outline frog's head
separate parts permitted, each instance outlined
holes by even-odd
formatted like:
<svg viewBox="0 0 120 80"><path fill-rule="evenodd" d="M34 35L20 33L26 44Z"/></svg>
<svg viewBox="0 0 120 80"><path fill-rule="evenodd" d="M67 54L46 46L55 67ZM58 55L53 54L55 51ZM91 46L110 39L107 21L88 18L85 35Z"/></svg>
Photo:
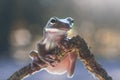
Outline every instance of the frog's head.
<svg viewBox="0 0 120 80"><path fill-rule="evenodd" d="M66 32L70 30L70 28L71 30L74 22L74 20L70 17L68 17L64 19L60 19L56 17L54 17L50 18L50 19L46 25L45 27L45 31L48 32Z"/></svg>

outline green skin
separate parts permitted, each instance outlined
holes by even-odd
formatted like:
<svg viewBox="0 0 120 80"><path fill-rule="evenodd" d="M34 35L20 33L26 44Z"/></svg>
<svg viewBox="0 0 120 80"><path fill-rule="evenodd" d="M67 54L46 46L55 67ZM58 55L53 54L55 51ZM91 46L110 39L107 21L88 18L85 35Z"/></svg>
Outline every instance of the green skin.
<svg viewBox="0 0 120 80"><path fill-rule="evenodd" d="M56 17L52 17L48 22L45 27L44 30L43 38L41 39L37 45L38 53L37 51L33 51L30 53L30 57L33 59L33 63L37 65L42 66L36 61L39 61L40 58L41 60L49 65L47 68L44 69L50 73L55 74L62 74L66 72L68 76L68 77L72 77L73 73L74 73L74 69L77 56L75 53L75 52L66 53L68 54L63 60L59 62L60 61L56 61L56 56L53 54L51 54L48 52L56 47L63 47L60 44L61 41L64 40L68 40L67 36L67 32L72 28L73 24L73 19L70 17L68 17L64 19L60 19ZM54 64L51 63L55 62L54 63Z"/></svg>

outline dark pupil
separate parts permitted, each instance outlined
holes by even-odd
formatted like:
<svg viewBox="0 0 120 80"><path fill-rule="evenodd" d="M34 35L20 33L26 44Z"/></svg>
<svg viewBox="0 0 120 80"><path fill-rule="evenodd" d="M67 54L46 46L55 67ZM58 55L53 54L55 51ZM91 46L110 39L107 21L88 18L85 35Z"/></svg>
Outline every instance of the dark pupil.
<svg viewBox="0 0 120 80"><path fill-rule="evenodd" d="M74 23L74 20L72 20L71 23Z"/></svg>
<svg viewBox="0 0 120 80"><path fill-rule="evenodd" d="M52 18L51 23L55 23L56 21L57 20L53 19Z"/></svg>

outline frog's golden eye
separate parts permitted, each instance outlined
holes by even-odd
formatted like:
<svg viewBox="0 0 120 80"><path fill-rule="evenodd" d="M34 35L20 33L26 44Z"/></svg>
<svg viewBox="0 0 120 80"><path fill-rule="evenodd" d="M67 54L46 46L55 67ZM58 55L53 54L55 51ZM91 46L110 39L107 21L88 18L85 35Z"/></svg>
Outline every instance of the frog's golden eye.
<svg viewBox="0 0 120 80"><path fill-rule="evenodd" d="M53 20L52 18L50 22L52 23L56 23L57 20L53 18Z"/></svg>

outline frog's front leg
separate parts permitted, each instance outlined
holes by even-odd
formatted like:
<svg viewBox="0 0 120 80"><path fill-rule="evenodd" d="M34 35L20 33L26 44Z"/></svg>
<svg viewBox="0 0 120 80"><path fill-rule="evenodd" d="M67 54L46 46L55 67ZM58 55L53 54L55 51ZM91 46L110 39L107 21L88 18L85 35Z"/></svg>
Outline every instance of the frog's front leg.
<svg viewBox="0 0 120 80"><path fill-rule="evenodd" d="M45 48L45 45L44 45L40 43L37 44L38 52L39 56L41 60L49 65L54 67L55 65L51 63L55 62L59 62L59 60L58 60L56 55L54 54L50 54L49 51L48 52Z"/></svg>
<svg viewBox="0 0 120 80"><path fill-rule="evenodd" d="M42 58L40 59L49 65L53 67L56 65L52 63L56 63L60 61L56 59L56 55L47 54L44 58Z"/></svg>
<svg viewBox="0 0 120 80"><path fill-rule="evenodd" d="M37 51L36 50L32 50L34 51L31 51L29 55L32 60L31 66L31 70L33 70L33 71L36 70L36 69L38 66L42 68L43 66L43 64L45 64L40 58ZM32 71L28 73L31 74L32 74L32 72Z"/></svg>

